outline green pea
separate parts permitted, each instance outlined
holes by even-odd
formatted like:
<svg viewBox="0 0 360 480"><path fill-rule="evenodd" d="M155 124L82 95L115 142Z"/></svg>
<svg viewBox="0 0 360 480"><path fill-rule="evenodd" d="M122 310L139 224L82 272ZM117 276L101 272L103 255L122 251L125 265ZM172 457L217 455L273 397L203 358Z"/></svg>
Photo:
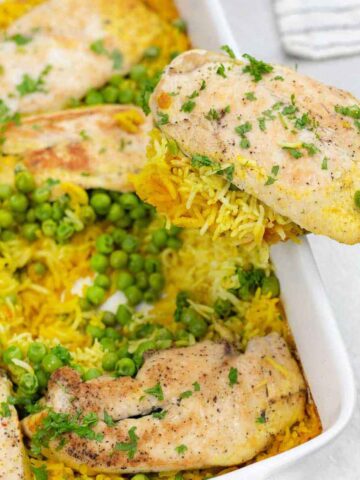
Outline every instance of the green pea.
<svg viewBox="0 0 360 480"><path fill-rule="evenodd" d="M118 330L112 327L106 327L105 330L105 337L115 339L113 340L118 340L122 337L121 336Z"/></svg>
<svg viewBox="0 0 360 480"><path fill-rule="evenodd" d="M114 326L116 322L116 319L115 314L109 311L105 311L103 314L102 318L102 322L107 326Z"/></svg>
<svg viewBox="0 0 360 480"><path fill-rule="evenodd" d="M132 80L139 81L144 79L147 75L147 71L146 67L140 64L138 65L134 65L130 70L130 77Z"/></svg>
<svg viewBox="0 0 360 480"><path fill-rule="evenodd" d="M103 254L110 254L113 250L113 239L111 235L107 234L102 234L97 238L95 243L97 251Z"/></svg>
<svg viewBox="0 0 360 480"><path fill-rule="evenodd" d="M39 389L42 391L43 390L47 387L48 380L48 376L47 375L44 371L40 369L36 369L35 372L36 377L38 382Z"/></svg>
<svg viewBox="0 0 360 480"><path fill-rule="evenodd" d="M92 106L104 103L104 99L102 93L98 91L94 90L90 90L87 94L85 98L85 101L86 105L91 106Z"/></svg>
<svg viewBox="0 0 360 480"><path fill-rule="evenodd" d="M118 306L116 313L116 319L118 323L122 326L125 326L131 323L132 318L132 314L130 310L126 305L122 304Z"/></svg>
<svg viewBox="0 0 360 480"><path fill-rule="evenodd" d="M127 235L123 240L121 246L123 250L127 253L132 253L137 251L139 247L139 241L135 236L131 235Z"/></svg>
<svg viewBox="0 0 360 480"><path fill-rule="evenodd" d="M104 274L98 274L95 279L94 281L94 285L95 285L104 289L104 290L108 290L109 289L111 285L111 282L110 277Z"/></svg>
<svg viewBox="0 0 360 480"><path fill-rule="evenodd" d="M270 298L276 297L280 295L280 285L279 281L275 275L271 275L263 279L261 288L262 294L266 295L270 294Z"/></svg>
<svg viewBox="0 0 360 480"><path fill-rule="evenodd" d="M31 343L28 349L27 355L30 361L34 363L40 363L47 352L47 348L46 347L43 343L36 341L32 343Z"/></svg>
<svg viewBox="0 0 360 480"><path fill-rule="evenodd" d="M89 301L85 298L79 298L79 303L81 310L85 312L88 311L92 310L93 307Z"/></svg>
<svg viewBox="0 0 360 480"><path fill-rule="evenodd" d="M12 226L14 219L12 213L6 210L2 209L0 209L0 228L8 228Z"/></svg>
<svg viewBox="0 0 360 480"><path fill-rule="evenodd" d="M150 340L141 343L138 347L134 354L133 358L135 363L138 369L140 367L143 361L143 356L146 351L152 350L156 349L156 345L154 341Z"/></svg>
<svg viewBox="0 0 360 480"><path fill-rule="evenodd" d="M102 93L105 103L116 103L117 98L118 94L118 89L115 87L111 85L107 86L102 90Z"/></svg>
<svg viewBox="0 0 360 480"><path fill-rule="evenodd" d="M26 213L26 221L29 223L35 223L36 219L35 213L35 209L34 208L30 208Z"/></svg>
<svg viewBox="0 0 360 480"><path fill-rule="evenodd" d="M12 188L10 185L6 184L0 184L0 200L6 200L11 197L12 192Z"/></svg>
<svg viewBox="0 0 360 480"><path fill-rule="evenodd" d="M156 46L151 46L147 48L146 48L144 52L144 57L150 59L154 59L159 57L160 53L160 47Z"/></svg>
<svg viewBox="0 0 360 480"><path fill-rule="evenodd" d="M202 337L206 334L208 327L206 322L193 308L187 308L182 311L181 317L181 321L185 324L188 329L197 339Z"/></svg>
<svg viewBox="0 0 360 480"><path fill-rule="evenodd" d="M142 271L138 273L135 276L136 285L142 290L146 290L148 288L149 284L147 274L144 272Z"/></svg>
<svg viewBox="0 0 360 480"><path fill-rule="evenodd" d="M152 289L156 291L159 291L163 289L165 284L165 277L160 273L151 273L149 277L149 284Z"/></svg>
<svg viewBox="0 0 360 480"><path fill-rule="evenodd" d="M117 349L117 355L119 359L127 357L129 357L128 349L128 345L125 343L124 343L120 345L119 346Z"/></svg>
<svg viewBox="0 0 360 480"><path fill-rule="evenodd" d="M32 192L35 188L35 182L34 178L30 172L26 171L22 171L18 173L17 173L15 177L15 185L18 190L23 193L28 193Z"/></svg>
<svg viewBox="0 0 360 480"><path fill-rule="evenodd" d="M20 359L20 361L23 357L22 352L19 347L15 345L10 345L3 353L3 362L6 364L11 364L13 359Z"/></svg>
<svg viewBox="0 0 360 480"><path fill-rule="evenodd" d="M118 94L118 96L117 98L119 103L123 104L127 104L131 103L133 99L134 93L131 89L125 88L127 89L121 89Z"/></svg>
<svg viewBox="0 0 360 480"><path fill-rule="evenodd" d="M150 274L152 273L159 272L161 269L161 261L158 259L154 257L147 257L145 260L145 265L144 265L146 273Z"/></svg>
<svg viewBox="0 0 360 480"><path fill-rule="evenodd" d="M119 274L117 280L117 288L122 291L129 287L135 283L135 279L134 279L133 275L128 272L119 272Z"/></svg>
<svg viewBox="0 0 360 480"><path fill-rule="evenodd" d="M186 21L181 18L179 18L172 21L172 25L177 28L180 32L185 33L187 32L187 25Z"/></svg>
<svg viewBox="0 0 360 480"><path fill-rule="evenodd" d="M111 338L104 337L100 340L100 344L101 344L103 349L107 351L115 351L116 349L115 340Z"/></svg>
<svg viewBox="0 0 360 480"><path fill-rule="evenodd" d="M129 304L134 306L140 304L143 299L143 294L141 290L135 285L134 285L127 287L124 291L124 293L129 303Z"/></svg>
<svg viewBox="0 0 360 480"><path fill-rule="evenodd" d="M174 237L172 237L168 239L167 243L167 247L173 250L178 250L180 249L182 245L182 241L178 238Z"/></svg>
<svg viewBox="0 0 360 480"><path fill-rule="evenodd" d="M63 364L60 358L53 353L47 353L43 358L41 363L43 370L47 373L52 374L54 371L63 366Z"/></svg>
<svg viewBox="0 0 360 480"><path fill-rule="evenodd" d="M26 222L27 216L25 212L14 212L13 217L14 221L19 225L20 225Z"/></svg>
<svg viewBox="0 0 360 480"><path fill-rule="evenodd" d="M118 359L117 353L113 352L108 352L104 354L102 361L102 368L106 371L114 371L117 363Z"/></svg>
<svg viewBox="0 0 360 480"><path fill-rule="evenodd" d="M105 290L98 286L94 285L87 288L86 297L88 299L90 303L96 306L100 305L103 301L105 297Z"/></svg>
<svg viewBox="0 0 360 480"><path fill-rule="evenodd" d="M52 214L52 208L50 204L51 203L45 202L35 207L35 215L38 220L43 221L51 218Z"/></svg>
<svg viewBox="0 0 360 480"><path fill-rule="evenodd" d="M130 192L128 193L124 193L120 198L120 204L126 209L132 209L138 206L140 202L136 194Z"/></svg>
<svg viewBox="0 0 360 480"><path fill-rule="evenodd" d="M40 276L44 275L47 269L46 265L44 263L40 262L35 262L33 265L34 273L35 271L36 275Z"/></svg>
<svg viewBox="0 0 360 480"><path fill-rule="evenodd" d="M147 211L145 207L141 205L132 209L129 214L130 218L134 220L138 220L143 219L146 217L147 213Z"/></svg>
<svg viewBox="0 0 360 480"><path fill-rule="evenodd" d="M55 201L52 205L52 219L56 221L60 221L63 217L64 215L64 211L62 207L59 203L60 202ZM82 208L86 208L87 207L82 207ZM80 214L82 211L82 209L81 209ZM82 220L84 219L81 216Z"/></svg>
<svg viewBox="0 0 360 480"><path fill-rule="evenodd" d="M105 273L109 265L109 261L106 255L104 255L100 253L96 253L91 257L90 261L90 265L92 269L96 272L101 273Z"/></svg>
<svg viewBox="0 0 360 480"><path fill-rule="evenodd" d="M152 235L152 241L156 247L157 246L159 248L165 248L167 244L169 238L167 232L165 228L161 228L161 229L155 231Z"/></svg>
<svg viewBox="0 0 360 480"><path fill-rule="evenodd" d="M96 219L96 215L94 209L89 205L85 205L87 206L82 206L80 210L80 218L85 225L90 225L94 223Z"/></svg>
<svg viewBox="0 0 360 480"><path fill-rule="evenodd" d="M360 208L360 190L356 190L358 191L355 191L354 198L354 202L357 208Z"/></svg>
<svg viewBox="0 0 360 480"><path fill-rule="evenodd" d="M41 204L48 201L50 197L51 192L49 187L45 186L43 186L35 189L32 194L32 201L37 204Z"/></svg>
<svg viewBox="0 0 360 480"><path fill-rule="evenodd" d="M163 339L161 340L157 340L156 343L156 349L159 350L166 349L170 348L172 344L172 340L168 339Z"/></svg>
<svg viewBox="0 0 360 480"><path fill-rule="evenodd" d="M85 372L85 368L81 365L77 364L72 364L72 368L78 372L81 376L83 376Z"/></svg>
<svg viewBox="0 0 360 480"><path fill-rule="evenodd" d="M151 304L155 302L159 297L159 293L152 290L148 290L144 292L144 300L146 303Z"/></svg>
<svg viewBox="0 0 360 480"><path fill-rule="evenodd" d="M132 222L132 220L129 215L124 215L123 217L119 219L116 225L121 228L127 228L131 226Z"/></svg>
<svg viewBox="0 0 360 480"><path fill-rule="evenodd" d="M10 197L9 204L12 211L17 212L24 212L27 210L29 203L27 197L22 193L15 193Z"/></svg>
<svg viewBox="0 0 360 480"><path fill-rule="evenodd" d="M135 274L140 272L143 270L144 266L144 258L139 254L134 253L130 255L129 259L129 263L128 267L130 272Z"/></svg>
<svg viewBox="0 0 360 480"><path fill-rule="evenodd" d="M66 241L70 239L75 232L75 229L73 225L69 223L63 222L61 222L58 226L56 232L56 237L57 241L61 243Z"/></svg>
<svg viewBox="0 0 360 480"><path fill-rule="evenodd" d="M29 241L34 241L38 238L40 230L38 224L34 223L27 223L25 224L24 224L21 231L24 238L28 240Z"/></svg>
<svg viewBox="0 0 360 480"><path fill-rule="evenodd" d="M6 242L14 240L16 237L16 233L10 230L3 230L1 233L1 240L4 242Z"/></svg>
<svg viewBox="0 0 360 480"><path fill-rule="evenodd" d="M21 391L28 395L32 395L35 394L39 387L38 380L35 374L33 374L28 372L23 374L20 378L19 383L19 387Z"/></svg>
<svg viewBox="0 0 360 480"><path fill-rule="evenodd" d="M101 372L99 369L95 368L89 368L83 375L83 380L85 381L89 381L98 378L100 375L101 377Z"/></svg>
<svg viewBox="0 0 360 480"><path fill-rule="evenodd" d="M124 80L123 76L119 74L115 74L110 78L109 82L111 85L116 87L120 85Z"/></svg>
<svg viewBox="0 0 360 480"><path fill-rule="evenodd" d="M129 358L122 358L116 362L116 371L117 375L122 376L133 376L136 372L136 368L135 364L133 360Z"/></svg>
<svg viewBox="0 0 360 480"><path fill-rule="evenodd" d="M86 333L92 337L93 338L100 339L104 337L105 330L95 325L88 324L86 328Z"/></svg>
<svg viewBox="0 0 360 480"><path fill-rule="evenodd" d="M112 268L117 269L121 269L126 267L128 262L128 254L121 250L117 250L113 252L112 251L110 258L110 264Z"/></svg>
<svg viewBox="0 0 360 480"><path fill-rule="evenodd" d="M109 211L107 215L107 220L113 223L115 223L123 217L125 213L124 210L119 204L115 203L113 204L112 204Z"/></svg>
<svg viewBox="0 0 360 480"><path fill-rule="evenodd" d="M111 204L111 199L109 195L105 193L99 192L95 193L91 196L90 204L98 215L106 215L109 211Z"/></svg>
<svg viewBox="0 0 360 480"><path fill-rule="evenodd" d="M54 237L56 234L57 228L57 224L53 219L49 218L49 219L43 221L41 227L43 234L48 237Z"/></svg>
<svg viewBox="0 0 360 480"><path fill-rule="evenodd" d="M120 246L123 240L126 236L127 234L125 230L121 228L115 228L112 232L111 234L116 245Z"/></svg>

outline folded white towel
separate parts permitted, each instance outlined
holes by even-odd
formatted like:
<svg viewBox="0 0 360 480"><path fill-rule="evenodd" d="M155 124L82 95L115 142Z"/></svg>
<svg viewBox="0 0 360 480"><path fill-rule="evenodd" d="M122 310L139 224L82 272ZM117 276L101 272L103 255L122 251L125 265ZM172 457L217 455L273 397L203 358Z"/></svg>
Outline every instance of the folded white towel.
<svg viewBox="0 0 360 480"><path fill-rule="evenodd" d="M275 0L275 10L284 49L290 54L305 58L320 59L350 55L360 53L360 0Z"/></svg>

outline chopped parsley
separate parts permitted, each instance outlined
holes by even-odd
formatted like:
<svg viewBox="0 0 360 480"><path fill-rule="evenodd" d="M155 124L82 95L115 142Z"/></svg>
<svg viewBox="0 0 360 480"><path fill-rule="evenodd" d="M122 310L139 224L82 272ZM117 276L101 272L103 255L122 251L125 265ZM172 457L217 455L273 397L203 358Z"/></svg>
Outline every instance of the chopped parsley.
<svg viewBox="0 0 360 480"><path fill-rule="evenodd" d="M206 119L212 121L216 121L220 119L220 115L218 111L213 108L211 108L207 114L205 116Z"/></svg>
<svg viewBox="0 0 360 480"><path fill-rule="evenodd" d="M52 348L51 348L50 352L57 356L62 362L65 365L69 365L72 359L72 357L68 349L59 344ZM50 186L54 185L53 181L57 182L54 184L59 184L59 181L50 179L48 179L48 185Z"/></svg>
<svg viewBox="0 0 360 480"><path fill-rule="evenodd" d="M85 141L90 139L90 137L85 130L81 130L79 133L80 137Z"/></svg>
<svg viewBox="0 0 360 480"><path fill-rule="evenodd" d="M52 69L52 65L47 65L40 74L38 78L32 78L30 75L26 74L23 75L22 80L16 87L16 88L19 93L21 97L37 92L47 92L44 88L46 75L47 76Z"/></svg>
<svg viewBox="0 0 360 480"><path fill-rule="evenodd" d="M260 117L259 119L258 117L258 124L261 131L266 131L266 119L264 117Z"/></svg>
<svg viewBox="0 0 360 480"><path fill-rule="evenodd" d="M1 402L0 407L0 413L1 417L9 417L11 416L11 412L9 406L7 402Z"/></svg>
<svg viewBox="0 0 360 480"><path fill-rule="evenodd" d="M137 450L137 446L139 437L136 434L136 427L134 426L130 428L128 432L129 440L128 442L117 442L115 446L115 450L123 452L127 452L128 459L133 459Z"/></svg>
<svg viewBox="0 0 360 480"><path fill-rule="evenodd" d="M205 80L203 79L200 87L200 91L206 90L205 89L207 85Z"/></svg>
<svg viewBox="0 0 360 480"><path fill-rule="evenodd" d="M236 127L235 128L235 132L241 137L240 146L241 148L246 149L250 147L250 143L247 137L246 136L247 133L252 130L252 125L250 122L246 122Z"/></svg>
<svg viewBox="0 0 360 480"><path fill-rule="evenodd" d="M192 166L197 168L202 167L217 167L221 165L217 162L212 161L209 157L202 155L196 154L192 156L191 163Z"/></svg>
<svg viewBox="0 0 360 480"><path fill-rule="evenodd" d="M227 78L227 76L225 72L225 66L222 64L217 68L216 73L224 78Z"/></svg>
<svg viewBox="0 0 360 480"><path fill-rule="evenodd" d="M313 143L302 143L302 147L306 150L309 156L313 156L320 151L319 150Z"/></svg>
<svg viewBox="0 0 360 480"><path fill-rule="evenodd" d="M323 170L327 170L328 168L328 158L326 157L324 157L322 161L321 168Z"/></svg>
<svg viewBox="0 0 360 480"><path fill-rule="evenodd" d="M308 113L304 113L300 118L297 118L294 125L295 127L296 128L300 130L308 127L310 124L311 123L310 118Z"/></svg>
<svg viewBox="0 0 360 480"><path fill-rule="evenodd" d="M238 372L237 368L231 367L229 371L228 377L230 386L232 386L238 383Z"/></svg>
<svg viewBox="0 0 360 480"><path fill-rule="evenodd" d="M351 106L343 106L337 105L334 107L336 112L344 116L350 117L351 118L360 120L360 106L359 106L355 104Z"/></svg>
<svg viewBox="0 0 360 480"><path fill-rule="evenodd" d="M7 41L11 41L15 43L16 43L17 46L23 46L31 42L32 41L32 37L27 36L20 34L15 34L11 36L6 38Z"/></svg>
<svg viewBox="0 0 360 480"><path fill-rule="evenodd" d="M169 115L166 113L162 112L158 112L158 122L156 122L160 125L165 125L169 123Z"/></svg>
<svg viewBox="0 0 360 480"><path fill-rule="evenodd" d="M105 409L104 414L104 421L107 426L112 427L116 425L116 423L113 419L107 412Z"/></svg>
<svg viewBox="0 0 360 480"><path fill-rule="evenodd" d="M43 465L39 467L32 466L31 469L34 475L35 479L36 480L48 480L48 473L45 465Z"/></svg>
<svg viewBox="0 0 360 480"><path fill-rule="evenodd" d="M155 397L156 398L160 401L164 400L164 397L162 388L159 382L156 385L150 388L144 390L144 392Z"/></svg>
<svg viewBox="0 0 360 480"><path fill-rule="evenodd" d="M190 96L188 96L189 99L193 99L199 96L199 92L195 90Z"/></svg>
<svg viewBox="0 0 360 480"><path fill-rule="evenodd" d="M152 413L152 417L160 420L164 419L167 413L167 411L165 410L163 410L159 412L154 412Z"/></svg>
<svg viewBox="0 0 360 480"><path fill-rule="evenodd" d="M284 78L282 76L278 75L276 76L275 76L273 80L284 81Z"/></svg>
<svg viewBox="0 0 360 480"><path fill-rule="evenodd" d="M235 59L236 57L234 51L227 45L223 45L221 48L221 50L225 51L229 56L230 58Z"/></svg>
<svg viewBox="0 0 360 480"><path fill-rule="evenodd" d="M254 82L258 82L262 79L264 75L273 71L273 67L271 65L259 60L257 60L252 56L248 54L244 54L243 57L247 59L249 63L243 68L243 73L248 73L252 78Z"/></svg>
<svg viewBox="0 0 360 480"><path fill-rule="evenodd" d="M181 111L189 113L193 110L196 104L194 101L190 100L187 100L181 107Z"/></svg>
<svg viewBox="0 0 360 480"><path fill-rule="evenodd" d="M176 447L175 446L175 451L180 455L186 454L185 453L188 449L188 447L186 445L182 444L180 445Z"/></svg>
<svg viewBox="0 0 360 480"><path fill-rule="evenodd" d="M301 151L297 148L292 147L288 146L282 146L282 149L286 150L293 158L297 159L302 157L302 155Z"/></svg>
<svg viewBox="0 0 360 480"><path fill-rule="evenodd" d="M121 68L123 61L123 57L120 51L117 49L110 51L105 47L103 39L99 39L90 44L90 49L95 53L99 55L103 55L106 56L113 61L113 69L117 70Z"/></svg>
<svg viewBox="0 0 360 480"><path fill-rule="evenodd" d="M245 92L244 96L245 96L246 99L250 101L254 101L258 99L256 97L254 93L255 92Z"/></svg>
<svg viewBox="0 0 360 480"><path fill-rule="evenodd" d="M266 414L265 410L263 410L260 415L260 416L256 418L256 423L259 424L265 424L266 422Z"/></svg>
<svg viewBox="0 0 360 480"><path fill-rule="evenodd" d="M217 173L225 177L225 179L229 182L231 182L233 179L235 168L235 167L233 164L223 169L218 171Z"/></svg>
<svg viewBox="0 0 360 480"><path fill-rule="evenodd" d="M275 178L277 175L279 171L279 165L274 165L271 170L271 174L272 175L268 176L266 183L265 181L265 186L272 185L277 179Z"/></svg>
<svg viewBox="0 0 360 480"><path fill-rule="evenodd" d="M191 390L186 390L188 391L185 391L181 393L179 398L181 399L185 399L191 397L193 393Z"/></svg>
<svg viewBox="0 0 360 480"><path fill-rule="evenodd" d="M49 447L49 442L58 439L59 439L59 443L58 448L62 448L65 443L65 439L62 435L69 433L73 433L82 438L97 441L102 441L103 435L94 431L93 428L98 422L98 417L94 412L81 417L81 411L74 415L63 413L59 413L49 410L48 414L43 418L39 427L31 440L31 450L34 455L40 455L42 447Z"/></svg>
<svg viewBox="0 0 360 480"><path fill-rule="evenodd" d="M197 382L195 382L191 385L193 385L194 391L200 391L200 384Z"/></svg>

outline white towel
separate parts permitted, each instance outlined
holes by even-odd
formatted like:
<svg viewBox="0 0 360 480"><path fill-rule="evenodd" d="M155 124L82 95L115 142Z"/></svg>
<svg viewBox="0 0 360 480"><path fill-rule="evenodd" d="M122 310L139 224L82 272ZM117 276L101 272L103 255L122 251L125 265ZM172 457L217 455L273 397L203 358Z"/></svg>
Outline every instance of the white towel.
<svg viewBox="0 0 360 480"><path fill-rule="evenodd" d="M275 9L283 46L287 53L300 57L314 59L322 59L356 54L360 53L360 0L275 0Z"/></svg>

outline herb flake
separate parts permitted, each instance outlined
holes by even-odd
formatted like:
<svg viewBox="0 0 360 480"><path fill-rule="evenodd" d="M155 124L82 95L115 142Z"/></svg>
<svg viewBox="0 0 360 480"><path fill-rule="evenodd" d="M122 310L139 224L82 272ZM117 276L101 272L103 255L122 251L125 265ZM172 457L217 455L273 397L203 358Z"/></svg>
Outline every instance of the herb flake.
<svg viewBox="0 0 360 480"><path fill-rule="evenodd" d="M139 438L136 434L136 427L134 426L130 428L128 432L129 440L128 442L117 442L115 446L115 450L123 452L127 452L128 459L133 459L137 450L138 440Z"/></svg>
<svg viewBox="0 0 360 480"><path fill-rule="evenodd" d="M236 384L238 383L238 372L237 368L231 367L228 374L229 383L231 387Z"/></svg>
<svg viewBox="0 0 360 480"><path fill-rule="evenodd" d="M159 382L156 385L150 388L144 390L145 393L149 395L151 395L158 399L159 401L163 401L164 400L164 396L162 388Z"/></svg>
<svg viewBox="0 0 360 480"><path fill-rule="evenodd" d="M264 62L256 59L252 56L248 54L243 54L243 58L247 59L249 63L243 68L243 73L248 73L252 78L254 82L258 82L262 79L264 75L273 71L273 67L271 65Z"/></svg>

